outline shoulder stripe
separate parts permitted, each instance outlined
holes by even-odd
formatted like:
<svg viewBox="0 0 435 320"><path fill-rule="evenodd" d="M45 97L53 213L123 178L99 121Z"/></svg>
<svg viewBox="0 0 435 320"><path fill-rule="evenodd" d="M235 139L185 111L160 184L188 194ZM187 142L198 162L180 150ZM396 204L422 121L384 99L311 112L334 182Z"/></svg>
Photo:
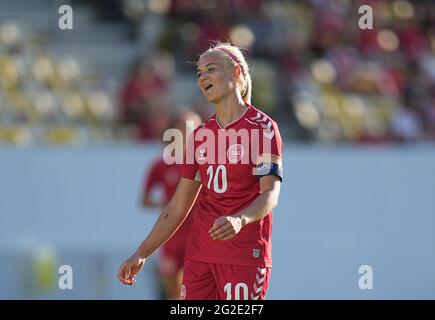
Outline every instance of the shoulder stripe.
<svg viewBox="0 0 435 320"><path fill-rule="evenodd" d="M275 136L275 134L274 130L269 130L269 132L265 132L264 130L263 134L266 138L271 139Z"/></svg>
<svg viewBox="0 0 435 320"><path fill-rule="evenodd" d="M260 120L256 120L259 122L264 122L268 120L266 116L265 116Z"/></svg>
<svg viewBox="0 0 435 320"><path fill-rule="evenodd" d="M257 114L255 117L248 118L255 121L257 121L257 119L261 118L261 115L258 111Z"/></svg>
<svg viewBox="0 0 435 320"><path fill-rule="evenodd" d="M275 132L272 126L273 124L273 120L271 120L268 116L261 112L257 111L256 116L248 118L251 120L246 119L247 121L251 123L255 123L265 129L263 132L264 137L270 140L275 136Z"/></svg>
<svg viewBox="0 0 435 320"><path fill-rule="evenodd" d="M272 122L270 121L269 120L267 124L261 124L261 127L264 129L270 129L272 125Z"/></svg>
<svg viewBox="0 0 435 320"><path fill-rule="evenodd" d="M250 120L247 118L245 118L246 121L250 123L258 126L259 124Z"/></svg>

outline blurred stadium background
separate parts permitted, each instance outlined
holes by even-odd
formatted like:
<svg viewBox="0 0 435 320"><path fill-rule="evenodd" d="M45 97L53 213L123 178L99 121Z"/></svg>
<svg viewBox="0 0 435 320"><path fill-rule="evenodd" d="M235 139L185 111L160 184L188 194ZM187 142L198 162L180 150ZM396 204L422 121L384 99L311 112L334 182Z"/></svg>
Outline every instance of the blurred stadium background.
<svg viewBox="0 0 435 320"><path fill-rule="evenodd" d="M122 287L115 278L119 263L131 253L153 224L156 216L145 214L140 207L142 180L149 165L159 154L162 133L168 126L171 113L179 108L193 108L205 119L214 112L197 90L194 61L211 40L230 40L246 49L254 80L253 103L277 120L284 140L285 176L279 207L275 210L274 263L268 299L435 299L435 55L435 1L394 0L312 0L308 1L260 0L110 0L102 1L0 0L0 299L158 299L154 256L133 288ZM74 290L60 290L57 285L59 265L72 265L74 272ZM366 264L373 266L374 290L361 290L358 286L358 267ZM374 14L374 30L360 30L358 8L365 4L372 6ZM73 8L73 30L60 30L58 8L67 3Z"/></svg>

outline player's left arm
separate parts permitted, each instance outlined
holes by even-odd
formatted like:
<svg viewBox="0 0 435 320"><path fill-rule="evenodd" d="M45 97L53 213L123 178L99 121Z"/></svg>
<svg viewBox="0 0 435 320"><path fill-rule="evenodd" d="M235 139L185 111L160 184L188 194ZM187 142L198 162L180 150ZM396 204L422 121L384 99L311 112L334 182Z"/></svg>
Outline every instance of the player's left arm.
<svg viewBox="0 0 435 320"><path fill-rule="evenodd" d="M261 194L254 200L250 206L233 215L227 216L223 216L217 219L212 227L209 231L210 236L215 240L228 240L232 238L246 225L262 219L270 213L277 205L280 192L281 182L281 176L279 171L282 165L281 159L276 156L272 156L271 169L266 175L261 177L259 181Z"/></svg>

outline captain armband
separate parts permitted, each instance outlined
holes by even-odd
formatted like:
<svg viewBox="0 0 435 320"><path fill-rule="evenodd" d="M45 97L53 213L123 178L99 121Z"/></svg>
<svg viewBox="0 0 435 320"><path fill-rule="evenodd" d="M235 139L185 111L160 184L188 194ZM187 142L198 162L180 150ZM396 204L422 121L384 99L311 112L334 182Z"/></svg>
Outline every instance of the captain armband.
<svg viewBox="0 0 435 320"><path fill-rule="evenodd" d="M271 175L273 175L279 177L282 182L283 174L283 172L282 167L275 163L267 163L261 162L254 170L254 175L259 179L264 176Z"/></svg>

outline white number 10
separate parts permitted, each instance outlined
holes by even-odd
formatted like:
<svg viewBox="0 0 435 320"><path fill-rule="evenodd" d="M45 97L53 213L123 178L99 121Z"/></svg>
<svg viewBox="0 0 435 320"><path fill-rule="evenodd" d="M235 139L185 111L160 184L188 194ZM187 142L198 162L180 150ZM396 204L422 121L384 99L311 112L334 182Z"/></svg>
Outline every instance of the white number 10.
<svg viewBox="0 0 435 320"><path fill-rule="evenodd" d="M248 300L248 287L246 283L236 283L234 290L234 300ZM226 299L231 301L232 297L232 283L228 282L224 287L224 291L227 295ZM242 292L242 297L240 296L240 292Z"/></svg>
<svg viewBox="0 0 435 320"><path fill-rule="evenodd" d="M224 193L227 189L227 180L226 167L223 165L217 165L216 170L213 178L213 167L214 166L210 165L207 169L208 180L208 184L207 185L208 189L211 189L211 183L213 179L213 189L216 193ZM219 185L219 175L221 176L222 184L221 188Z"/></svg>

